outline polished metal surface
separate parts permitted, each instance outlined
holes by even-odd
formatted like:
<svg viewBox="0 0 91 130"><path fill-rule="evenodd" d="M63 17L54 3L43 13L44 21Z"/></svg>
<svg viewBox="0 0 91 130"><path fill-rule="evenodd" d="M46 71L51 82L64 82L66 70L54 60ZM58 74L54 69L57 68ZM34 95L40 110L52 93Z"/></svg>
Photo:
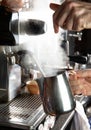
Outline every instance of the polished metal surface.
<svg viewBox="0 0 91 130"><path fill-rule="evenodd" d="M0 126L5 126L15 128L27 129L29 130L31 129L36 130L36 128L46 116L46 114L44 112L40 96L36 95L31 95L33 96L29 95L31 94L26 93L22 94L16 97L16 98L4 105L5 104L0 104Z"/></svg>
<svg viewBox="0 0 91 130"><path fill-rule="evenodd" d="M46 32L47 26L46 28L46 23L45 22L41 20L33 19L22 20L18 21L20 19L16 19L18 20L11 21L11 29L12 33L18 35L19 32L18 31L18 23L19 21L20 34L19 35L25 35L25 34L30 36L33 35L37 35L44 34Z"/></svg>
<svg viewBox="0 0 91 130"><path fill-rule="evenodd" d="M2 97L0 94L0 103L3 102L7 102L11 100L16 97L19 93L19 89L21 85L21 67L17 64L15 62L15 58L14 55L11 54L7 55L9 54L4 54L2 51L0 54L0 66L1 64L0 71L0 93L3 93ZM13 57L14 59L12 59Z"/></svg>
<svg viewBox="0 0 91 130"><path fill-rule="evenodd" d="M37 81L39 85L40 89L40 92L42 99L45 112L50 115L57 115L57 116L64 113L71 111L74 109L76 104L75 105L75 101L71 91L69 83L67 77L66 72L62 72L62 73L55 76L47 77L38 79Z"/></svg>
<svg viewBox="0 0 91 130"><path fill-rule="evenodd" d="M31 39L30 35L31 36L35 36L45 34L47 30L47 25L45 21L38 19L34 18L36 19L26 18L26 15L28 15L22 12L17 12L19 13L12 13L12 15L11 19L9 23L9 31L13 33L12 34L15 40L16 45L18 45L22 43L21 37L23 36L25 37L25 41L27 41L27 37ZM21 18L21 16L24 16L24 19ZM29 14L31 12L27 12L27 11L25 12Z"/></svg>
<svg viewBox="0 0 91 130"><path fill-rule="evenodd" d="M56 122L55 123L54 128L53 126L52 130L66 130L64 129L68 130L67 127L69 124L74 115L75 111L73 109L73 111L65 113L65 114L60 115Z"/></svg>

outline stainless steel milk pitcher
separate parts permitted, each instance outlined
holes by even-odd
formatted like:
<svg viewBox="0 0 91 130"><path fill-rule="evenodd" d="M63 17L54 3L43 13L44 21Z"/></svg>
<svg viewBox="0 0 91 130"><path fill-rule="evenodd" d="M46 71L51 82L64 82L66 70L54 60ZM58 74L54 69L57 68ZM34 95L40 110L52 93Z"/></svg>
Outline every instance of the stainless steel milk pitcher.
<svg viewBox="0 0 91 130"><path fill-rule="evenodd" d="M39 79L37 81L40 88L40 92L43 103L44 110L47 114L52 115L57 115L65 113L73 110L74 109L76 104L75 105L75 101L71 91L69 82L67 76L66 72L65 71L61 73L54 76L48 77L42 77Z"/></svg>

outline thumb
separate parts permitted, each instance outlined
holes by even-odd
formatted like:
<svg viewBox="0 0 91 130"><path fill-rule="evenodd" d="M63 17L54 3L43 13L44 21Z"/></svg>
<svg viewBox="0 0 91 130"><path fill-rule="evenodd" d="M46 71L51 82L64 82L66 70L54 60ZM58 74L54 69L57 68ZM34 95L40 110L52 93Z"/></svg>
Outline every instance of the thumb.
<svg viewBox="0 0 91 130"><path fill-rule="evenodd" d="M50 3L50 8L54 11L56 11L59 7L60 5L52 3Z"/></svg>

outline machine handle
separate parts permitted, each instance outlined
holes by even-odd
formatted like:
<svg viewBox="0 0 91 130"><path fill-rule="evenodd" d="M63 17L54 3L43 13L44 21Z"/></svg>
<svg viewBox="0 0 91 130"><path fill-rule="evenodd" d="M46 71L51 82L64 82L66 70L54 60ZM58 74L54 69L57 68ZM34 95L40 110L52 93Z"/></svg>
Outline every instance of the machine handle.
<svg viewBox="0 0 91 130"><path fill-rule="evenodd" d="M72 56L68 56L70 61L71 61L82 64L87 64L88 60L87 56L83 56L77 55L76 56L74 55Z"/></svg>

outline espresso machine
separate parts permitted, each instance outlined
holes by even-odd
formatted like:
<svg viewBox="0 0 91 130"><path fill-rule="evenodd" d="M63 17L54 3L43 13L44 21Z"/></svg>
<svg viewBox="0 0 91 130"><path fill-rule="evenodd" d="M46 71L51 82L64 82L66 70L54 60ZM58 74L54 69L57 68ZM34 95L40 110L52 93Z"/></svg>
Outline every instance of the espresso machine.
<svg viewBox="0 0 91 130"><path fill-rule="evenodd" d="M0 6L0 15L1 19L0 24L0 63L1 64L0 71L0 117L0 128L4 126L5 127L25 129L30 129L32 130L37 129L38 125L43 121L46 116L45 112L44 112L41 99L39 95L31 95L28 93L22 91L27 81L27 80L31 80L31 74L30 69L33 69L37 71L38 68L35 65L35 69L33 65L34 64L35 64L32 56L30 52L29 52L25 49L21 49L20 40L20 35L41 35L45 33L46 31L46 25L44 21L34 19L20 20L19 14L20 16L21 12L15 13L8 12L4 7ZM25 62L26 56L27 58L27 62Z"/></svg>
<svg viewBox="0 0 91 130"><path fill-rule="evenodd" d="M5 127L8 126L12 128L25 129L32 130L36 130L41 122L47 121L48 117L54 124L55 120L55 118L53 115L52 117L47 115L44 111L43 106L40 95L31 95L28 93L23 92L22 89L26 83L26 81L31 80L31 70L38 72L45 76L45 72L47 72L46 75L50 75L49 70L53 71L54 72L50 74L58 73L56 72L62 71L62 73L65 69L69 69L68 57L66 57L65 53L69 54L69 47L67 43L67 31L63 30L61 30L61 38L57 39L62 43L55 47L56 43L53 49L50 49L53 51L51 51L54 55L51 55L51 61L46 58L43 60L43 64L41 66L29 50L26 50L25 46L25 44L23 48L23 43L27 44L26 42L28 38L30 43L31 39L37 39L37 42L40 42L39 37L42 41L42 36L45 38L43 42L45 41L46 43L45 39L50 41L51 41L50 37L47 36L53 32L50 32L48 27L47 26L47 22L44 16L43 17L38 19L36 15L35 19L34 16L36 12L40 14L41 10L38 9L41 7L36 5L37 9L34 9L33 14L30 13L29 10L33 10L33 4L30 5L32 6L25 6L23 10L17 13L12 13L8 12L3 8L5 7L0 7L3 13L2 18L0 25L3 28L0 28L0 43L1 47L0 58L1 65L0 70L0 101L0 125ZM59 52L58 55L58 59L57 62L59 65L58 67L58 64L55 68L55 60L52 58L57 59L53 57L57 53L57 49L60 52L60 51L61 46L63 52L61 57L63 61L66 61L65 66L65 68L63 62L61 62L62 67L60 68L59 58L60 58L60 54ZM42 55L41 54L45 55L45 51L44 51L47 47L45 44L45 47L43 51L39 56L39 60L40 60ZM54 38L54 36L58 36L53 33L53 40L52 42L57 42ZM68 119L69 113L67 113L65 118L63 119ZM53 47L53 45L49 44L48 47ZM50 25L49 24L50 28L52 27L51 23ZM49 51L46 53L51 54ZM44 8L45 10L45 6L43 2ZM41 49L40 45L39 47L38 45L39 49ZM64 126L66 126L66 120ZM26 14L27 18L25 19ZM6 21L8 18L8 22ZM48 64L50 61L50 65ZM49 62L46 64L44 63ZM29 16L30 14L31 18ZM65 56L62 55L64 54ZM52 66L53 68L50 67ZM44 68L44 73L43 71Z"/></svg>
<svg viewBox="0 0 91 130"><path fill-rule="evenodd" d="M89 29L85 29L83 30L78 32L76 31L68 31L67 38L69 42L69 60L71 65L74 66L74 69L83 69L90 68L91 66L91 53L90 38L90 34L91 30L90 29L88 30Z"/></svg>

